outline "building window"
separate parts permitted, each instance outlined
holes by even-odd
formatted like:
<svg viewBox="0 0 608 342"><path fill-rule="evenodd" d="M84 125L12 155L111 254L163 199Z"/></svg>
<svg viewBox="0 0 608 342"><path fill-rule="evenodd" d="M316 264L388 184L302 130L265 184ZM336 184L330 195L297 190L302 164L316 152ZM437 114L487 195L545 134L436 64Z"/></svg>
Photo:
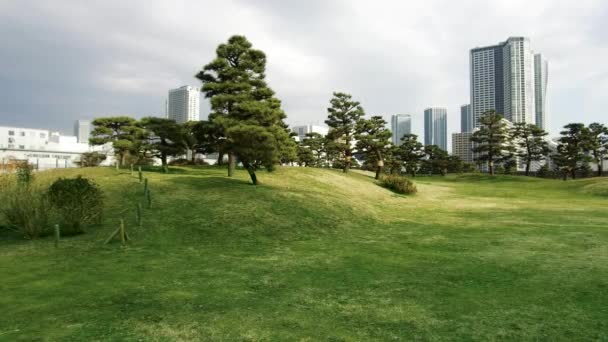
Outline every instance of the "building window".
<svg viewBox="0 0 608 342"><path fill-rule="evenodd" d="M42 139L46 138L46 134L44 133L40 133L40 138L44 138Z"/></svg>
<svg viewBox="0 0 608 342"><path fill-rule="evenodd" d="M10 137L9 136L8 141L9 145L10 143L14 143L15 141L15 139Z"/></svg>
<svg viewBox="0 0 608 342"><path fill-rule="evenodd" d="M12 130L9 130L8 133L9 136L14 136L15 134L16 133Z"/></svg>
<svg viewBox="0 0 608 342"><path fill-rule="evenodd" d="M8 144L8 148L11 149L15 148L14 147L14 145L12 144Z"/></svg>
<svg viewBox="0 0 608 342"><path fill-rule="evenodd" d="M26 135L24 131L21 131L20 134L20 136L25 137Z"/></svg>
<svg viewBox="0 0 608 342"><path fill-rule="evenodd" d="M25 149L25 146L23 145L19 145L19 149Z"/></svg>

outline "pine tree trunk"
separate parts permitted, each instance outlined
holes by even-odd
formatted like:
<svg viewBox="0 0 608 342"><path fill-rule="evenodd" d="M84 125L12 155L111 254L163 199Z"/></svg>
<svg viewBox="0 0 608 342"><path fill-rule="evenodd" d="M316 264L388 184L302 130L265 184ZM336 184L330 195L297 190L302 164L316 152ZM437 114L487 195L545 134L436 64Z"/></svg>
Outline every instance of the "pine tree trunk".
<svg viewBox="0 0 608 342"><path fill-rule="evenodd" d="M345 159L343 169L343 173L348 173L350 167L351 155L350 151L346 151L345 154Z"/></svg>
<svg viewBox="0 0 608 342"><path fill-rule="evenodd" d="M598 177L602 177L603 171L603 159L600 159L597 164L598 164L598 168L597 175Z"/></svg>
<svg viewBox="0 0 608 342"><path fill-rule="evenodd" d="M247 164L246 168L249 174L253 185L257 185L257 177L254 169L251 165Z"/></svg>
<svg viewBox="0 0 608 342"><path fill-rule="evenodd" d="M236 164L236 159L234 154L233 153L229 153L228 156L228 177L233 177L235 172Z"/></svg>
<svg viewBox="0 0 608 342"><path fill-rule="evenodd" d="M378 151L377 154L377 159L378 157L377 164L375 179L378 180L383 171L384 167L384 163L382 155L380 151Z"/></svg>
<svg viewBox="0 0 608 342"><path fill-rule="evenodd" d="M529 176L529 172L531 167L531 162L529 159L526 163L526 165L525 176Z"/></svg>
<svg viewBox="0 0 608 342"><path fill-rule="evenodd" d="M491 159L488 163L489 172L492 177L494 174L494 167L493 162Z"/></svg>
<svg viewBox="0 0 608 342"><path fill-rule="evenodd" d="M223 165L223 161L224 153L220 151L218 153L217 165L219 166Z"/></svg>
<svg viewBox="0 0 608 342"><path fill-rule="evenodd" d="M167 165L167 157L166 153L161 153L161 163L163 172L166 173Z"/></svg>

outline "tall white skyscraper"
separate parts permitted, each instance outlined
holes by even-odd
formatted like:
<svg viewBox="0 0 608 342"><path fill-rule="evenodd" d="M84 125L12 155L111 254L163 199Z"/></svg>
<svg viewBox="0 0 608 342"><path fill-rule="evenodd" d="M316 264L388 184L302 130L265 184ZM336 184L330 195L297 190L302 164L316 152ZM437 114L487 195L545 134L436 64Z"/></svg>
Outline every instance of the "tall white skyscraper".
<svg viewBox="0 0 608 342"><path fill-rule="evenodd" d="M485 112L492 109L501 114L508 120L514 123L524 122L529 123L536 123L538 107L536 105L536 88L537 71L534 54L531 48L529 39L524 37L510 37L507 41L491 46L475 48L470 51L470 85L471 108L473 119L473 127L479 127L479 117Z"/></svg>
<svg viewBox="0 0 608 342"><path fill-rule="evenodd" d="M432 107L424 110L424 120L425 138L424 136L425 145L436 145L447 152L447 112L446 108L436 107Z"/></svg>
<svg viewBox="0 0 608 342"><path fill-rule="evenodd" d="M411 115L407 114L398 114L392 115L391 120L392 143L396 145L401 144L401 138L407 134L411 134L411 119L412 121Z"/></svg>
<svg viewBox="0 0 608 342"><path fill-rule="evenodd" d="M548 128L546 108L546 96L548 76L548 64L547 60L543 58L542 54L535 54L534 57L535 83L535 99L536 111L535 122L537 126L545 130Z"/></svg>
<svg viewBox="0 0 608 342"><path fill-rule="evenodd" d="M474 127L473 124L473 117L470 104L466 104L461 106L461 133L472 132Z"/></svg>
<svg viewBox="0 0 608 342"><path fill-rule="evenodd" d="M200 92L199 88L188 86L183 86L179 88L170 90L169 89L167 105L167 118L172 119L181 124L190 121L199 121L200 113Z"/></svg>
<svg viewBox="0 0 608 342"><path fill-rule="evenodd" d="M77 138L77 142L80 143L84 143L88 144L89 143L90 133L92 130L92 126L90 121L86 120L76 120L74 124L74 134Z"/></svg>

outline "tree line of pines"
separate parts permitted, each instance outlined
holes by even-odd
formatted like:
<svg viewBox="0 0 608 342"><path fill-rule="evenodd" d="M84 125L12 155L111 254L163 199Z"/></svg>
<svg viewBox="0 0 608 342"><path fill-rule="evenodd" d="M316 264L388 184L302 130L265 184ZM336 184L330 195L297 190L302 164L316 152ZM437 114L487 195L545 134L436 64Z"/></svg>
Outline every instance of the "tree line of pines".
<svg viewBox="0 0 608 342"><path fill-rule="evenodd" d="M217 164L222 165L227 155L228 176L232 176L238 162L248 171L253 185L257 184L256 171L263 168L271 172L276 164L297 164L301 166L341 168L346 174L353 165L355 156L364 160L362 167L375 171L377 180L383 173L398 174L404 171L414 177L418 173L446 174L475 171L475 165L466 163L435 145L423 146L414 134L405 134L398 145L390 143L391 133L386 127L387 123L380 115L365 119L365 112L361 105L348 94L336 92L330 101L326 123L330 129L326 137L316 133L308 133L303 141L296 143L286 123L280 101L265 80L266 58L264 52L252 48L252 44L243 36L232 36L227 43L218 45L215 58L195 75L202 83L202 93L210 100L211 110L208 120L178 124L171 119L148 117L138 120L128 117L108 117L95 119L90 144L99 145L112 142L118 166L129 164L144 164L154 157L161 159L163 170L168 170L168 158L184 155L187 150L192 151L189 163L196 164L195 154L218 154ZM472 135L477 168L484 166L492 176L499 168L508 172L515 168L517 158L524 164L528 176L533 163L548 159L550 154L545 132L532 124L519 123L510 128L498 113L489 110L480 118L480 129ZM555 154L550 157L559 171L574 178L594 160L600 166L597 175L601 175L603 161L608 157L608 129L603 125L595 123L588 126L576 123L565 126Z"/></svg>

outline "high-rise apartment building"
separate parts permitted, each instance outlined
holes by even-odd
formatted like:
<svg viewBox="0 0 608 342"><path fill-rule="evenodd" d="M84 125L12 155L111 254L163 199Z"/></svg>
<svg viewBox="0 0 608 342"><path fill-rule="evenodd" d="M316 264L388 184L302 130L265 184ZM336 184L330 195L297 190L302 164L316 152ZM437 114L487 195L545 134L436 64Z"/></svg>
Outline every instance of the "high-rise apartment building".
<svg viewBox="0 0 608 342"><path fill-rule="evenodd" d="M463 161L469 163L474 163L473 150L473 143L471 140L473 133L471 132L464 132L460 133L452 133L452 155L459 157Z"/></svg>
<svg viewBox="0 0 608 342"><path fill-rule="evenodd" d="M513 123L523 122L528 123L536 123L538 108L536 104L537 93L536 80L539 76L537 74L543 68L536 68L535 56L531 48L529 39L524 37L510 37L507 41L491 46L475 48L470 51L470 85L471 108L473 119L473 127L479 127L479 117L488 110L494 110ZM546 61L545 63L545 76L546 74Z"/></svg>
<svg viewBox="0 0 608 342"><path fill-rule="evenodd" d="M535 83L535 102L536 108L535 125L545 130L548 128L546 110L546 96L548 76L548 64L547 60L543 58L542 54L535 54L534 57Z"/></svg>
<svg viewBox="0 0 608 342"><path fill-rule="evenodd" d="M411 115L405 114L395 114L397 115L392 115L391 120L392 143L397 145L401 144L401 138L407 134L411 134L411 119L412 121Z"/></svg>
<svg viewBox="0 0 608 342"><path fill-rule="evenodd" d="M470 104L466 104L461 106L461 132L464 133L468 132L472 132L474 127L473 124L473 118Z"/></svg>
<svg viewBox="0 0 608 342"><path fill-rule="evenodd" d="M447 111L445 108L437 107L432 107L424 110L424 122L425 138L424 136L425 145L436 145L447 152Z"/></svg>
<svg viewBox="0 0 608 342"><path fill-rule="evenodd" d="M199 88L188 86L183 86L179 88L170 90L168 91L167 111L167 118L172 119L181 124L190 121L199 121L200 111L200 92Z"/></svg>
<svg viewBox="0 0 608 342"><path fill-rule="evenodd" d="M92 129L91 122L87 120L76 120L74 124L74 134L77 138L77 142L80 143L84 143L88 144L89 143L90 133Z"/></svg>

